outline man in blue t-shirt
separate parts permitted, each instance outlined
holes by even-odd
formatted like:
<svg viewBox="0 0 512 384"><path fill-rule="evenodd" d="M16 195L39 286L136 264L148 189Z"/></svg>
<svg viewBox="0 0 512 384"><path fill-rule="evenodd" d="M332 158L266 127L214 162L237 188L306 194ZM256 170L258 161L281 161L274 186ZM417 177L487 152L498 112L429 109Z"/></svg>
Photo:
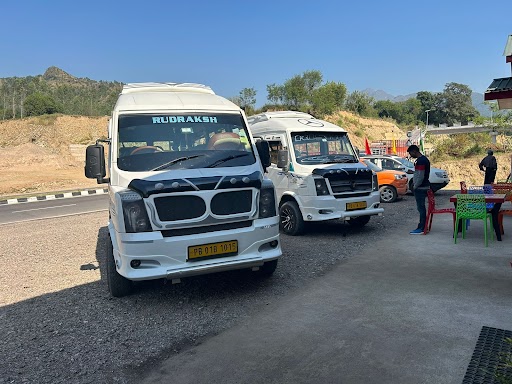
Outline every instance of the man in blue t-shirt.
<svg viewBox="0 0 512 384"><path fill-rule="evenodd" d="M424 233L424 228L426 224L426 211L425 200L427 196L427 192L430 187L429 177L430 171L430 162L426 156L422 154L417 145L410 145L407 150L411 157L417 159L415 163L415 169L413 177L413 193L415 197L418 212L420 216L420 220L417 228L409 233L413 235Z"/></svg>

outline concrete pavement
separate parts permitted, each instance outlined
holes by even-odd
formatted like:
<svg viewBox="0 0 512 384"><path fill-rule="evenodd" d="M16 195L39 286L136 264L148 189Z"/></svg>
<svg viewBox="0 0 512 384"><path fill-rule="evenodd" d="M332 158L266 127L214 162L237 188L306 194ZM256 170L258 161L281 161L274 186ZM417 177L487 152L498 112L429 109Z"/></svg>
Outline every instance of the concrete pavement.
<svg viewBox="0 0 512 384"><path fill-rule="evenodd" d="M152 383L383 383L461 383L482 326L512 330L512 269L509 263L512 258L512 217L505 217L505 230L509 229L502 242L492 241L487 249L484 245L483 222L472 221L467 238L453 245L451 215L435 215L432 231L429 235L412 236L400 231L373 245L370 238L366 249L359 255L343 261L329 273L290 295L281 298L264 308L260 313L224 332L169 358L135 382Z"/></svg>

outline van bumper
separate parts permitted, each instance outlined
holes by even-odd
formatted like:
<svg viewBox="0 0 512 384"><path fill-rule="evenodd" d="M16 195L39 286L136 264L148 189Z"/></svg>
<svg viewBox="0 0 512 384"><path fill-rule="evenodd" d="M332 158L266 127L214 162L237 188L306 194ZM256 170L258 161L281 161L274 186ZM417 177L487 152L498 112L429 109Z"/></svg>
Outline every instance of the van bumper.
<svg viewBox="0 0 512 384"><path fill-rule="evenodd" d="M279 225L278 216L270 218L254 220L251 227L238 229L205 233L198 235L189 235L170 237L164 237L160 231L133 233L118 233L110 223L109 228L114 250L114 257L118 273L128 279L134 281L160 279L172 279L218 272L262 266L266 262L279 258L282 254L279 237ZM237 240L238 250L237 255L219 256L212 258L188 260L188 247L230 241ZM135 268L130 264L134 260L141 263Z"/></svg>
<svg viewBox="0 0 512 384"><path fill-rule="evenodd" d="M380 207L380 192L377 191L372 193L368 196L337 199L333 196L309 196L301 197L300 206L304 221L321 221L339 219L348 219L353 217L379 215L383 215L384 209ZM360 203L366 201L366 208L362 209L347 210L347 204L354 203Z"/></svg>

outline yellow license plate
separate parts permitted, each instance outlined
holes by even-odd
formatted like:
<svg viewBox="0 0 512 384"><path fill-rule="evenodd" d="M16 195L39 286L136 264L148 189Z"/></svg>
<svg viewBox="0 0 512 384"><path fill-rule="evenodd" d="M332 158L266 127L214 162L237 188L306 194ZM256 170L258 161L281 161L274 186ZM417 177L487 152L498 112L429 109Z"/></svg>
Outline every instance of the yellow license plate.
<svg viewBox="0 0 512 384"><path fill-rule="evenodd" d="M188 259L191 260L202 258L216 257L222 255L236 255L238 252L238 244L237 240L232 240L234 241L229 241L192 246L188 247Z"/></svg>
<svg viewBox="0 0 512 384"><path fill-rule="evenodd" d="M354 210L363 209L367 208L367 203L364 201L360 202L356 202L348 203L346 205L346 209L347 211Z"/></svg>

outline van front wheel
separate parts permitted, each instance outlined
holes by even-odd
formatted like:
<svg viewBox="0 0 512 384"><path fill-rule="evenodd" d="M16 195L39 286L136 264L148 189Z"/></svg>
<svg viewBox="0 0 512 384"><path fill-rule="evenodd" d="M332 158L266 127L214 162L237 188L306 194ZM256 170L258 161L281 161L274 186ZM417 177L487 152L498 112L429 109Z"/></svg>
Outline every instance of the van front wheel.
<svg viewBox="0 0 512 384"><path fill-rule="evenodd" d="M133 282L120 275L117 271L113 253L113 247L111 241L108 241L107 248L107 258L106 262L107 266L107 282L110 293L113 297L122 297L131 294L133 291Z"/></svg>
<svg viewBox="0 0 512 384"><path fill-rule="evenodd" d="M260 268L258 272L259 276L266 277L270 277L275 271L277 267L278 262L277 258L276 260L269 261L264 263Z"/></svg>
<svg viewBox="0 0 512 384"><path fill-rule="evenodd" d="M280 229L285 233L291 236L299 235L303 232L304 228L304 222L299 207L295 201L287 201L281 205L280 210Z"/></svg>

